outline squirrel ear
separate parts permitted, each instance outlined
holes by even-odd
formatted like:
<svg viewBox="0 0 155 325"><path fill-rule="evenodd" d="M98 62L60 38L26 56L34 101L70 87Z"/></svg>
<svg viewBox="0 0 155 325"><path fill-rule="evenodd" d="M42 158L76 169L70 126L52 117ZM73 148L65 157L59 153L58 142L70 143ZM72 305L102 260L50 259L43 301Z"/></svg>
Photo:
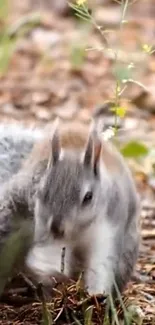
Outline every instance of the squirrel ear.
<svg viewBox="0 0 155 325"><path fill-rule="evenodd" d="M93 166L95 174L96 176L98 173L98 164L100 159L102 146L101 140L98 138L96 138L94 142L95 142L94 145L94 157Z"/></svg>
<svg viewBox="0 0 155 325"><path fill-rule="evenodd" d="M91 134L88 139L88 140L85 151L84 155L84 159L83 162L86 167L88 167L92 166L93 150L94 152L93 144L93 140Z"/></svg>
<svg viewBox="0 0 155 325"><path fill-rule="evenodd" d="M59 159L60 153L60 141L58 131L59 118L58 120L57 118L53 125L52 139L51 137L50 141L51 147L51 151L48 162L47 169L48 169L52 166L56 164Z"/></svg>
<svg viewBox="0 0 155 325"><path fill-rule="evenodd" d="M97 173L97 167L100 157L102 145L101 140L100 140L95 128L94 124L92 124L90 132L89 137L86 148L84 156L84 165L92 167L96 175Z"/></svg>

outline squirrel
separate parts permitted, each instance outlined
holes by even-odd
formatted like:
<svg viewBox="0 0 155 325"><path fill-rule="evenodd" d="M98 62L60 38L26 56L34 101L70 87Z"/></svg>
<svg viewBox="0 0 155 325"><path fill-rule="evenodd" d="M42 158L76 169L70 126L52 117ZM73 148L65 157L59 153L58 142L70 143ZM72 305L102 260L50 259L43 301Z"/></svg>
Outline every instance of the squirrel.
<svg viewBox="0 0 155 325"><path fill-rule="evenodd" d="M22 257L24 265L35 275L36 279L49 287L52 276L60 273L62 247L66 247L64 277L71 278L77 280L81 272L83 272L84 284L90 295L103 294L107 295L115 290L116 285L121 293L131 278L138 257L140 234L139 218L140 214L140 203L132 175L124 159L111 141L104 141L102 133L98 132L95 124L89 123L85 125L77 121L64 123L58 120L51 125L51 130L36 140L32 141L29 147L27 157L22 160L19 170L0 186L0 251L3 246L9 234L19 227L21 220L29 220L30 240Z"/></svg>

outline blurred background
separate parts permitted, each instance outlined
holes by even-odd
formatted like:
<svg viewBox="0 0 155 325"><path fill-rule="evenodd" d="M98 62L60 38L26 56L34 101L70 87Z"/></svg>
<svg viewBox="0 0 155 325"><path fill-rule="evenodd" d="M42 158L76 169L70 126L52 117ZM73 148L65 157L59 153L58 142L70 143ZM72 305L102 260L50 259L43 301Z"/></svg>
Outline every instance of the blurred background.
<svg viewBox="0 0 155 325"><path fill-rule="evenodd" d="M103 107L101 114L103 118L105 127L116 125L124 131L118 138L125 147L121 147L131 166L138 176L138 180L146 181L146 174L151 188L151 196L155 183L154 179L155 167L155 154L154 150L155 138L155 13L155 4L153 0L101 0L91 1L43 0L26 0L22 1L16 0L1 0L0 7L0 121L15 121L30 125L42 125L52 120L57 116L66 119L80 119L86 123L96 108L102 107L105 101L113 101L117 109L117 114L113 111ZM88 7L89 18L85 13L79 17L82 6Z"/></svg>
<svg viewBox="0 0 155 325"><path fill-rule="evenodd" d="M142 300L145 295L146 305L143 300L143 307L148 318L153 316L152 304L148 299L154 299L154 289L151 281L155 280L155 138L155 4L154 0L139 0L120 1L110 0L70 1L70 6L66 0L0 0L0 122L14 122L29 125L43 125L58 116L64 119L79 119L86 124L96 108L102 107L101 114L106 127L115 126L122 129L122 133L118 134L117 141L133 172L143 201L142 226L143 243L141 256L137 268L138 272L146 277L147 283L139 289L146 294L139 295L135 285L136 299ZM107 101L113 101L117 111L105 109L103 104ZM84 20L80 18L83 5L88 7L89 18L82 14ZM131 289L131 297L133 293Z"/></svg>

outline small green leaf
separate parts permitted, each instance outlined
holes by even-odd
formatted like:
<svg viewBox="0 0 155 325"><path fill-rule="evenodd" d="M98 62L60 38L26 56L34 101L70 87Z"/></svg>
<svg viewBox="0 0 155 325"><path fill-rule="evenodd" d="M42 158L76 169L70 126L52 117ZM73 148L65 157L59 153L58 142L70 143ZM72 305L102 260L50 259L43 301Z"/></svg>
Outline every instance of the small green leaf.
<svg viewBox="0 0 155 325"><path fill-rule="evenodd" d="M77 4L69 3L70 8L72 9L75 15L75 17L77 17L85 21L89 21L90 22L92 21L91 10L88 6L88 5L87 1L82 1L82 0Z"/></svg>
<svg viewBox="0 0 155 325"><path fill-rule="evenodd" d="M49 311L47 306L46 303L47 302L42 302L42 315L43 325L51 325L53 324L52 315Z"/></svg>
<svg viewBox="0 0 155 325"><path fill-rule="evenodd" d="M39 283L37 287L37 293L38 297L42 304L42 324L45 325L52 325L53 323L52 314L49 312L48 307L46 303L45 296L44 297L43 287L42 283Z"/></svg>
<svg viewBox="0 0 155 325"><path fill-rule="evenodd" d="M121 150L121 152L124 156L125 157L135 157L135 158L137 157L144 156L148 154L149 150L144 144L134 141L132 141L130 142L124 146Z"/></svg>
<svg viewBox="0 0 155 325"><path fill-rule="evenodd" d="M113 107L112 106L111 111L114 111L116 115L120 117L120 118L124 118L124 117L126 113L126 108L119 106L117 107Z"/></svg>
<svg viewBox="0 0 155 325"><path fill-rule="evenodd" d="M86 5L84 4L88 1L86 0L77 0L76 2L78 6Z"/></svg>
<svg viewBox="0 0 155 325"><path fill-rule="evenodd" d="M74 69L79 69L83 65L86 53L85 51L85 47L81 46L73 45L71 49L71 52L70 56L72 65Z"/></svg>
<svg viewBox="0 0 155 325"><path fill-rule="evenodd" d="M92 325L93 324L92 321L93 310L93 306L89 306L85 311L84 324L85 325Z"/></svg>
<svg viewBox="0 0 155 325"><path fill-rule="evenodd" d="M134 324L138 325L142 325L143 324L144 316L145 316L144 313L140 307L135 305L129 305L127 309L128 319L129 317L130 323L131 324L133 324L134 321Z"/></svg>
<svg viewBox="0 0 155 325"><path fill-rule="evenodd" d="M6 34L2 40L1 39L0 46L0 73L1 75L5 74L9 66L10 61L12 56L15 49L15 40L10 39Z"/></svg>
<svg viewBox="0 0 155 325"><path fill-rule="evenodd" d="M152 49L152 46L147 44L143 44L142 48L145 53L150 53Z"/></svg>
<svg viewBox="0 0 155 325"><path fill-rule="evenodd" d="M132 78L132 70L127 68L129 67L127 66L122 65L124 64L119 64L115 67L114 72L114 74L117 81L118 79L119 83L123 81L121 80L125 80L123 79L127 80Z"/></svg>
<svg viewBox="0 0 155 325"><path fill-rule="evenodd" d="M26 220L27 221L18 222L20 221L15 221L13 222L17 223L16 227L14 223L14 228L19 227L19 229L15 230L12 229L11 232L5 240L5 241L2 246L1 244L0 257L0 296L2 294L8 279L8 278L12 276L14 268L16 267L19 263L20 265L24 255L27 251L29 249L32 238L32 233L30 229L30 222Z"/></svg>

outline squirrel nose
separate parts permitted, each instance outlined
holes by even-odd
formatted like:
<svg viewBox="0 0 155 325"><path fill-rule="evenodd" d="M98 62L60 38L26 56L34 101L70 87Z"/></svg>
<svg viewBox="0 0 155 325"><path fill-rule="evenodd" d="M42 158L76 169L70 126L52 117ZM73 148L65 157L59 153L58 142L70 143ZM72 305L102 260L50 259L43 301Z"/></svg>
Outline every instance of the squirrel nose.
<svg viewBox="0 0 155 325"><path fill-rule="evenodd" d="M54 236L54 237L59 239L63 237L64 236L64 232L61 227L61 223L60 220L54 220L52 223L51 227L51 231Z"/></svg>

